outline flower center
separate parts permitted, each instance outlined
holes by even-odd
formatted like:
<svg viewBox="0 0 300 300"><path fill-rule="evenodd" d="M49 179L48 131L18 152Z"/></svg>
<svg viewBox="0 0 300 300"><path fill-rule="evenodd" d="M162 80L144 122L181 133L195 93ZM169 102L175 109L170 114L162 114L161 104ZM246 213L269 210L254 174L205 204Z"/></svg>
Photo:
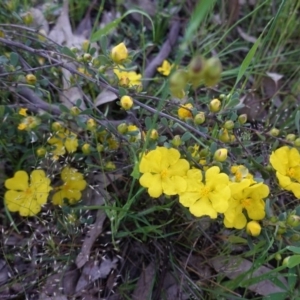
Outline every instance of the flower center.
<svg viewBox="0 0 300 300"><path fill-rule="evenodd" d="M168 177L168 171L169 170L165 169L161 171L161 178L164 179Z"/></svg>
<svg viewBox="0 0 300 300"><path fill-rule="evenodd" d="M201 198L202 197L208 197L208 195L210 192L210 188L208 187L203 187L200 191Z"/></svg>
<svg viewBox="0 0 300 300"><path fill-rule="evenodd" d="M241 202L242 206L245 208L250 206L251 202L252 199L250 198L246 198L248 199L243 199Z"/></svg>
<svg viewBox="0 0 300 300"><path fill-rule="evenodd" d="M293 168L289 168L287 171L287 175L292 178L295 176L295 169Z"/></svg>
<svg viewBox="0 0 300 300"><path fill-rule="evenodd" d="M242 178L242 173L238 171L235 173L235 176L236 182L240 182Z"/></svg>
<svg viewBox="0 0 300 300"><path fill-rule="evenodd" d="M29 188L28 187L25 191L26 196L30 196L32 194L32 190Z"/></svg>

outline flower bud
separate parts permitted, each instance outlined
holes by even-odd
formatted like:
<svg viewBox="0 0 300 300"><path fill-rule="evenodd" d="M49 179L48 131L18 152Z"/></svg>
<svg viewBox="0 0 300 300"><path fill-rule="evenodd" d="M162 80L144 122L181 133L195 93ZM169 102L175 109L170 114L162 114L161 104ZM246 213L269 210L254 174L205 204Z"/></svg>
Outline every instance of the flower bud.
<svg viewBox="0 0 300 300"><path fill-rule="evenodd" d="M278 136L280 132L279 129L275 128L272 128L269 132L270 135L274 137L277 137Z"/></svg>
<svg viewBox="0 0 300 300"><path fill-rule="evenodd" d="M188 67L188 74L187 72L188 77L188 81L192 84L193 88L197 88L203 81L203 72L206 61L205 60L202 56L195 56L191 61Z"/></svg>
<svg viewBox="0 0 300 300"><path fill-rule="evenodd" d="M293 214L289 215L288 216L286 222L286 224L292 227L296 227L300 225L300 217L296 215L291 215Z"/></svg>
<svg viewBox="0 0 300 300"><path fill-rule="evenodd" d="M296 242L300 241L300 235L296 233L294 233L290 238L291 241Z"/></svg>
<svg viewBox="0 0 300 300"><path fill-rule="evenodd" d="M77 51L79 51L77 47L71 47L70 50L75 54L79 52Z"/></svg>
<svg viewBox="0 0 300 300"><path fill-rule="evenodd" d="M181 137L179 135L175 135L173 139L172 140L172 145L175 147L177 147L181 145L182 144Z"/></svg>
<svg viewBox="0 0 300 300"><path fill-rule="evenodd" d="M178 109L178 115L179 119L184 120L189 119L187 118L192 118L192 114L191 110L193 109L193 105L190 103L188 103L182 106Z"/></svg>
<svg viewBox="0 0 300 300"><path fill-rule="evenodd" d="M282 266L288 266L289 265L289 261L291 257L292 256L287 256L287 258L286 256L282 262Z"/></svg>
<svg viewBox="0 0 300 300"><path fill-rule="evenodd" d="M70 113L72 116L78 116L80 114L80 110L77 106L73 106L72 108L71 106Z"/></svg>
<svg viewBox="0 0 300 300"><path fill-rule="evenodd" d="M28 13L25 13L22 17L24 24L27 25L27 26L32 24L34 20L33 16L31 12L26 12Z"/></svg>
<svg viewBox="0 0 300 300"><path fill-rule="evenodd" d="M122 123L118 125L117 129L120 134L124 134L127 133L128 127L129 126L125 123Z"/></svg>
<svg viewBox="0 0 300 300"><path fill-rule="evenodd" d="M286 224L282 221L278 221L280 222L277 222L278 227L277 234L281 234L279 235L286 233L287 227L286 229Z"/></svg>
<svg viewBox="0 0 300 300"><path fill-rule="evenodd" d="M40 157L44 157L46 155L47 151L45 147L39 147L36 151L37 156Z"/></svg>
<svg viewBox="0 0 300 300"><path fill-rule="evenodd" d="M106 169L104 170L111 171L112 171L116 169L116 165L112 162L110 161L106 163L104 167Z"/></svg>
<svg viewBox="0 0 300 300"><path fill-rule="evenodd" d="M128 111L126 110L130 110L133 105L133 101L131 97L129 96L122 96L120 102L121 107L125 110Z"/></svg>
<svg viewBox="0 0 300 300"><path fill-rule="evenodd" d="M82 44L82 49L84 52L88 52L90 45L90 44L89 40L84 40Z"/></svg>
<svg viewBox="0 0 300 300"><path fill-rule="evenodd" d="M280 253L276 253L274 257L276 259L274 260L281 261L282 259L282 257Z"/></svg>
<svg viewBox="0 0 300 300"><path fill-rule="evenodd" d="M219 140L225 143L227 143L231 141L231 138L229 134L228 133L227 129L221 129L218 136Z"/></svg>
<svg viewBox="0 0 300 300"><path fill-rule="evenodd" d="M33 85L35 84L37 80L35 75L31 74L27 74L26 77L26 82L29 84Z"/></svg>
<svg viewBox="0 0 300 300"><path fill-rule="evenodd" d="M259 223L256 221L252 221L248 222L246 226L246 230L247 234L248 234L255 237L260 235L261 231L261 227Z"/></svg>
<svg viewBox="0 0 300 300"><path fill-rule="evenodd" d="M226 148L222 148L217 150L216 151L214 155L214 160L220 162L224 162L227 158L228 154L228 150Z"/></svg>
<svg viewBox="0 0 300 300"><path fill-rule="evenodd" d="M111 53L111 57L114 62L118 64L122 62L128 58L128 51L124 43L123 42L112 48Z"/></svg>
<svg viewBox="0 0 300 300"><path fill-rule="evenodd" d="M224 128L228 130L232 130L234 127L234 122L231 120L229 120L225 122L223 126Z"/></svg>
<svg viewBox="0 0 300 300"><path fill-rule="evenodd" d="M220 111L221 107L221 101L217 99L214 99L210 102L209 107L210 111L215 113Z"/></svg>
<svg viewBox="0 0 300 300"><path fill-rule="evenodd" d="M298 139L295 139L294 144L296 147L300 147L300 138L296 138Z"/></svg>
<svg viewBox="0 0 300 300"><path fill-rule="evenodd" d="M173 97L181 99L184 98L185 94L185 89L188 81L187 76L187 74L185 70L179 69L180 70L176 70L170 77L169 83L169 87L170 93L172 96Z"/></svg>
<svg viewBox="0 0 300 300"><path fill-rule="evenodd" d="M83 57L83 61L85 62L89 62L93 59L92 58L91 54L87 53L84 53Z"/></svg>
<svg viewBox="0 0 300 300"><path fill-rule="evenodd" d="M58 122L53 122L51 125L51 130L54 132L59 132L64 130L64 127Z"/></svg>
<svg viewBox="0 0 300 300"><path fill-rule="evenodd" d="M247 121L247 114L243 114L238 117L238 122L242 125L246 123Z"/></svg>
<svg viewBox="0 0 300 300"><path fill-rule="evenodd" d="M102 144L98 143L96 147L96 149L99 153L104 151L104 146Z"/></svg>
<svg viewBox="0 0 300 300"><path fill-rule="evenodd" d="M194 118L194 122L196 125L200 125L204 123L205 121L205 113L203 112L198 112Z"/></svg>
<svg viewBox="0 0 300 300"><path fill-rule="evenodd" d="M286 140L291 142L295 141L296 137L296 135L294 134L289 134L286 136Z"/></svg>
<svg viewBox="0 0 300 300"><path fill-rule="evenodd" d="M18 114L23 116L26 117L27 115L27 110L29 109L25 108L20 108L19 112L18 113Z"/></svg>
<svg viewBox="0 0 300 300"><path fill-rule="evenodd" d="M88 118L86 125L88 130L93 131L96 129L97 125L97 124L94 119L90 118L89 120Z"/></svg>
<svg viewBox="0 0 300 300"><path fill-rule="evenodd" d="M150 137L151 140L157 140L159 136L158 131L156 129L152 129L149 137Z"/></svg>
<svg viewBox="0 0 300 300"><path fill-rule="evenodd" d="M87 155L91 153L90 144L86 143L82 146L82 150L83 154Z"/></svg>
<svg viewBox="0 0 300 300"><path fill-rule="evenodd" d="M222 66L220 60L216 57L211 57L210 59L206 60L205 66L203 72L203 76L205 85L209 87L211 87L217 84L219 81L221 77L222 70Z"/></svg>
<svg viewBox="0 0 300 300"><path fill-rule="evenodd" d="M46 41L47 34L45 30L44 29L40 29L38 32L38 40L42 42Z"/></svg>

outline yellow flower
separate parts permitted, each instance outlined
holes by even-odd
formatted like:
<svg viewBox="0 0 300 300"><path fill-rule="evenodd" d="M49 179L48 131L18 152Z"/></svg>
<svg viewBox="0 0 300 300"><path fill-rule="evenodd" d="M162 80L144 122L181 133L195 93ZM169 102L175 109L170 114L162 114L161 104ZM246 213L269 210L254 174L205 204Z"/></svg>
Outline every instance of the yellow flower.
<svg viewBox="0 0 300 300"><path fill-rule="evenodd" d="M46 177L45 172L41 170L35 170L31 172L30 179L30 184L28 174L24 171L17 171L13 178L7 179L5 182L5 187L9 190L5 193L4 200L5 198L5 203L9 211L14 212L18 211L21 216L33 216L40 212L41 208L47 201L48 195L52 188L50 185L50 179Z"/></svg>
<svg viewBox="0 0 300 300"><path fill-rule="evenodd" d="M259 223L255 221L251 221L247 224L246 231L249 235L255 236L255 237L260 235L261 231L261 227Z"/></svg>
<svg viewBox="0 0 300 300"><path fill-rule="evenodd" d="M253 175L249 173L249 170L243 165L235 165L231 167L231 173L234 174L234 175L230 177L230 180L233 182L240 182L244 179L246 179L250 180L250 185L251 185L257 182L253 179Z"/></svg>
<svg viewBox="0 0 300 300"><path fill-rule="evenodd" d="M120 65L120 66L117 67L113 69L114 74L116 75L119 80L119 85L126 87L136 87L138 90L142 88L141 80L142 76L141 74L137 74L137 73L133 71L128 71L130 72L125 71L124 67Z"/></svg>
<svg viewBox="0 0 300 300"><path fill-rule="evenodd" d="M169 75L173 67L173 65L172 65L166 60L164 60L161 66L157 68L157 71L162 74L162 75L167 76Z"/></svg>
<svg viewBox="0 0 300 300"><path fill-rule="evenodd" d="M253 220L262 220L265 216L265 203L263 199L269 195L269 187L262 183L258 183L250 186L251 181L247 179L243 179L242 181L238 182L234 182L229 185L231 190L231 197L229 202L229 206L227 210L224 214L224 225L228 228L232 228L241 229L245 227L247 222L247 218L244 214L244 210L246 210L248 217Z"/></svg>
<svg viewBox="0 0 300 300"><path fill-rule="evenodd" d="M48 143L54 146L56 148L50 152L54 155L60 156L65 154L67 149L68 153L72 153L76 151L78 147L78 140L76 134L67 130L63 131L58 132L48 140Z"/></svg>
<svg viewBox="0 0 300 300"><path fill-rule="evenodd" d="M41 121L40 119L36 117L29 116L24 118L23 119L19 125L18 128L20 130L30 130L36 128L39 124L40 126Z"/></svg>
<svg viewBox="0 0 300 300"><path fill-rule="evenodd" d="M187 172L187 187L186 191L180 194L179 200L182 205L189 208L190 212L197 217L200 217L206 215L210 216L213 219L217 218L217 213L224 213L228 208L229 204L229 200L231 193L229 186L229 180L228 176L224 173L220 173L219 167L215 166L208 169L205 173L205 181L203 181L203 177L201 171L197 169L192 169Z"/></svg>
<svg viewBox="0 0 300 300"><path fill-rule="evenodd" d="M120 100L120 104L123 109L127 111L128 110L130 110L133 105L133 101L131 97L126 95L124 96L122 96Z"/></svg>
<svg viewBox="0 0 300 300"><path fill-rule="evenodd" d="M63 205L64 203L64 199L67 198L70 204L74 204L80 200L81 198L81 191L83 191L86 187L87 183L86 182L83 178L83 174L79 173L76 169L68 167L64 167L61 173L61 178L64 183L64 184L56 189L60 190L54 194L52 199L52 203L55 205Z"/></svg>
<svg viewBox="0 0 300 300"><path fill-rule="evenodd" d="M121 43L116 46L112 48L111 53L111 57L114 62L118 64L122 62L128 58L128 51L124 43Z"/></svg>
<svg viewBox="0 0 300 300"><path fill-rule="evenodd" d="M178 109L178 115L180 119L185 120L189 118L192 118L193 116L191 110L193 109L193 105L190 103L188 103L182 106Z"/></svg>
<svg viewBox="0 0 300 300"><path fill-rule="evenodd" d="M29 109L25 108L21 108L19 111L19 115L21 115L25 117L27 116L27 110Z"/></svg>
<svg viewBox="0 0 300 300"><path fill-rule="evenodd" d="M162 195L162 193L169 195L175 195L184 192L187 186L186 181L184 178L189 168L189 163L184 159L180 159L180 152L173 148L158 147L154 150L153 150L142 156L139 167L139 171L144 174L139 179L140 184L144 187L148 188L148 192L151 197L156 198Z"/></svg>
<svg viewBox="0 0 300 300"><path fill-rule="evenodd" d="M127 130L127 134L129 137L129 141L131 142L135 142L141 139L141 133L139 129L136 125L128 125Z"/></svg>
<svg viewBox="0 0 300 300"><path fill-rule="evenodd" d="M270 162L276 171L276 175L280 186L285 190L293 192L296 198L300 199L300 154L296 148L291 148L284 146L271 153Z"/></svg>

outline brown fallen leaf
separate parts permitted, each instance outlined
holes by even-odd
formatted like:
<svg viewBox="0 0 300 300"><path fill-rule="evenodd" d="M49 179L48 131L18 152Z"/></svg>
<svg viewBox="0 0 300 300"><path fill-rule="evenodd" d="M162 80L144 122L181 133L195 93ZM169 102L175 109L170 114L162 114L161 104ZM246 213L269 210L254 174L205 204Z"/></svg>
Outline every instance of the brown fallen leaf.
<svg viewBox="0 0 300 300"><path fill-rule="evenodd" d="M217 273L221 273L231 279L235 279L237 277L242 274L248 273L244 278L247 279L258 277L268 273L272 271L272 267L261 266L251 272L249 272L253 268L253 262L243 258L234 256L218 256L220 257L215 257L210 260L211 265L213 266ZM251 285L246 287L250 290L258 294L265 296L275 293L284 292L288 290L288 284L287 280L282 276L276 273L276 277L286 288L286 290L274 284L274 283L267 279Z"/></svg>
<svg viewBox="0 0 300 300"><path fill-rule="evenodd" d="M143 270L137 283L134 291L132 295L132 300L150 299L150 295L152 294L152 290L155 279L155 270L156 272L155 264L156 263L152 262L144 269Z"/></svg>
<svg viewBox="0 0 300 300"><path fill-rule="evenodd" d="M100 261L101 262L92 260L87 262L84 266L80 277L77 283L76 288L76 292L79 292L86 288L89 284L93 283L96 280L102 278L106 278L112 270L116 269L117 265L117 263L119 260L116 256L112 259L107 258Z"/></svg>

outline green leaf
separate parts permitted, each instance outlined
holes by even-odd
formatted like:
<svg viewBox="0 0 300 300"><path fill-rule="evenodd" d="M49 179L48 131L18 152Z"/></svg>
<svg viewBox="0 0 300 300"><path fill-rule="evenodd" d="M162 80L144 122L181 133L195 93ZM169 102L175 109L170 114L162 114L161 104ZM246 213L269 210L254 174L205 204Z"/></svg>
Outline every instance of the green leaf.
<svg viewBox="0 0 300 300"><path fill-rule="evenodd" d="M91 42L96 42L100 40L101 38L102 37L106 35L112 30L117 27L122 20L127 16L133 13L138 13L142 15L143 15L150 20L152 26L153 38L154 40L155 34L155 28L152 20L150 16L145 12L138 9L132 9L128 11L124 14L124 15L116 19L102 28L92 34L91 38Z"/></svg>
<svg viewBox="0 0 300 300"><path fill-rule="evenodd" d="M293 253L300 254L300 247L292 246L287 246L287 248L286 246L287 250L289 250L293 252Z"/></svg>
<svg viewBox="0 0 300 300"><path fill-rule="evenodd" d="M145 119L145 123L146 127L147 130L151 129L153 125L152 124L152 120L148 115Z"/></svg>
<svg viewBox="0 0 300 300"><path fill-rule="evenodd" d="M288 295L286 292L278 292L280 293L275 293L264 297L263 300L285 300Z"/></svg>
<svg viewBox="0 0 300 300"><path fill-rule="evenodd" d="M201 23L207 15L208 13L212 8L216 1L217 0L201 0L203 1L199 1L199 3L196 7L190 19L190 22L186 30L184 37L184 42L182 46L181 45L182 49L186 49L187 47L195 37L196 35L196 31L198 30Z"/></svg>
<svg viewBox="0 0 300 300"><path fill-rule="evenodd" d="M190 132L186 131L188 132L186 132L182 135L181 140L183 142L185 142L191 139L192 136Z"/></svg>
<svg viewBox="0 0 300 300"><path fill-rule="evenodd" d="M73 51L71 51L68 47L64 46L61 50L61 53L73 58L76 59L76 56Z"/></svg>
<svg viewBox="0 0 300 300"><path fill-rule="evenodd" d="M295 125L299 135L300 133L300 111L297 111L295 118Z"/></svg>
<svg viewBox="0 0 300 300"><path fill-rule="evenodd" d="M17 53L13 52L11 52L10 57L10 64L15 67L17 66L19 59L19 55Z"/></svg>
<svg viewBox="0 0 300 300"><path fill-rule="evenodd" d="M68 108L64 105L63 104L59 104L59 107L62 112L69 113L70 112L69 108Z"/></svg>
<svg viewBox="0 0 300 300"><path fill-rule="evenodd" d="M286 262L286 266L289 268L292 268L299 265L300 263L300 255L293 255L289 257L285 262Z"/></svg>

